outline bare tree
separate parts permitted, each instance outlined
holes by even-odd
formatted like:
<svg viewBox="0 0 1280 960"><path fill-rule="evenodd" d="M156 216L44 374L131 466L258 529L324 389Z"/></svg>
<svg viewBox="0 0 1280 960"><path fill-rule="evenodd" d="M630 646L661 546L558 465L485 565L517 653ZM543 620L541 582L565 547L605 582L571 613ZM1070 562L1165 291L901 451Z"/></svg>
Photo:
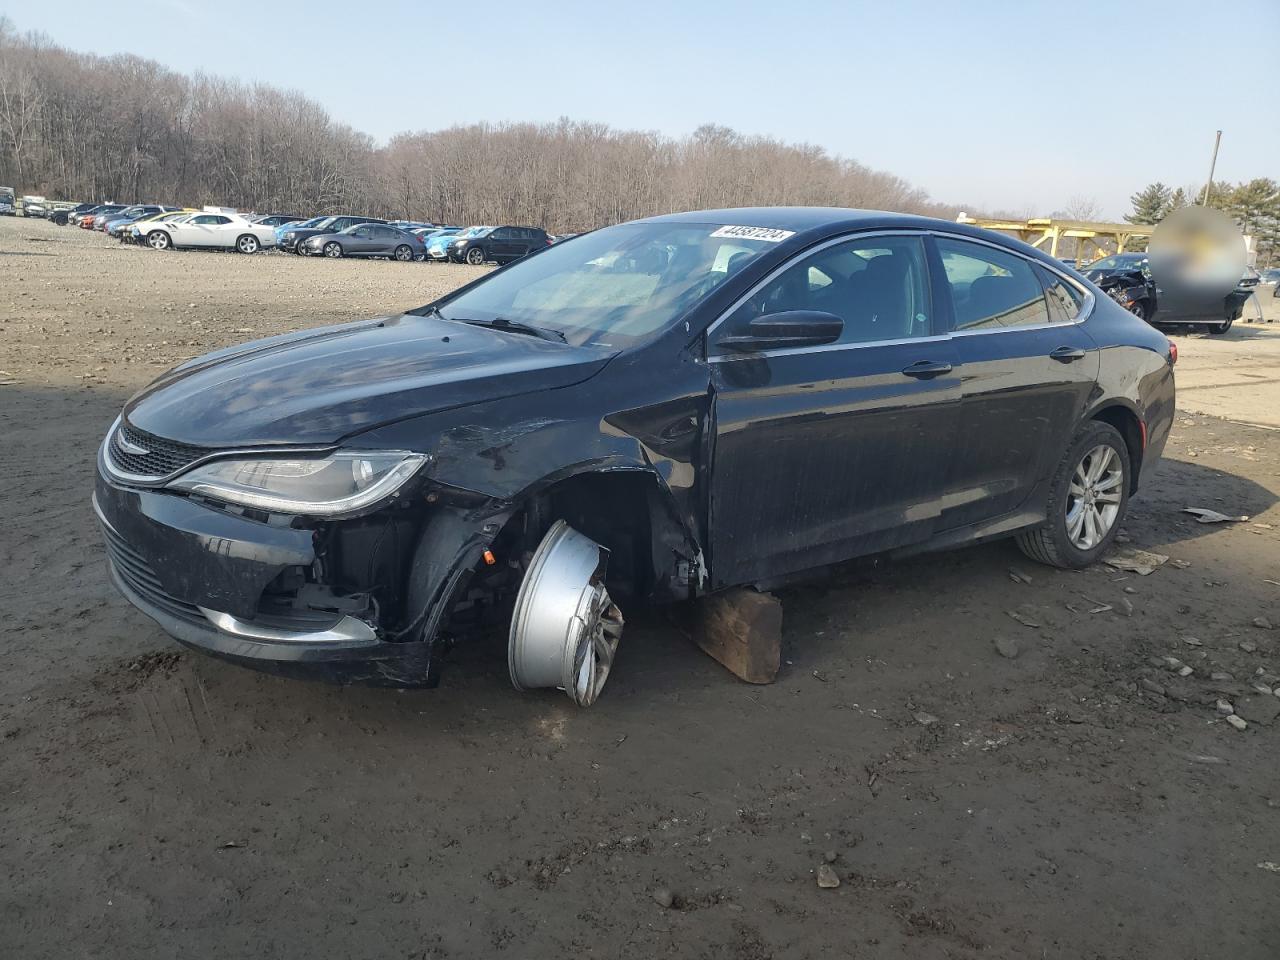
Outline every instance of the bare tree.
<svg viewBox="0 0 1280 960"><path fill-rule="evenodd" d="M227 205L300 214L339 210L452 223L528 223L559 231L577 230L679 209L775 204L861 206L953 217L959 208L939 203L892 173L877 171L809 144L790 144L708 123L682 139L561 118L553 123L483 123L399 134L380 147L364 133L334 122L320 105L296 92L200 74L186 76L134 55L99 57L66 50L37 35L20 36L0 17L0 181L59 198Z"/></svg>

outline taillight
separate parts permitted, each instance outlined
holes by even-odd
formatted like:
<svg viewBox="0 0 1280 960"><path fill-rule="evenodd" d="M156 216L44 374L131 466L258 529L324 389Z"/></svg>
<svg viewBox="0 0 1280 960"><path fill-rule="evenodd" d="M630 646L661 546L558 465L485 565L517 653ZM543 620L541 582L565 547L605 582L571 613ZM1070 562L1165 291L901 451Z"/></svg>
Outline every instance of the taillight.
<svg viewBox="0 0 1280 960"><path fill-rule="evenodd" d="M1176 365L1178 358L1178 349L1177 345L1173 340L1168 341L1169 349L1169 362L1171 366Z"/></svg>

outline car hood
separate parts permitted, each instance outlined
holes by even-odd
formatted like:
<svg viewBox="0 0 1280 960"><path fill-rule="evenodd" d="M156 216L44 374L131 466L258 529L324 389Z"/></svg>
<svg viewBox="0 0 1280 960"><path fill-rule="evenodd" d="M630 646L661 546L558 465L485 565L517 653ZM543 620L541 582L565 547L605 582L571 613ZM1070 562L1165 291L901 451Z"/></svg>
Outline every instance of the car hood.
<svg viewBox="0 0 1280 960"><path fill-rule="evenodd" d="M125 407L125 419L139 430L184 443L215 448L279 444L328 445L382 424L479 402L577 384L597 374L618 351L608 348L571 346L526 335L414 315L402 315L282 335L209 354L175 368L132 398Z"/></svg>

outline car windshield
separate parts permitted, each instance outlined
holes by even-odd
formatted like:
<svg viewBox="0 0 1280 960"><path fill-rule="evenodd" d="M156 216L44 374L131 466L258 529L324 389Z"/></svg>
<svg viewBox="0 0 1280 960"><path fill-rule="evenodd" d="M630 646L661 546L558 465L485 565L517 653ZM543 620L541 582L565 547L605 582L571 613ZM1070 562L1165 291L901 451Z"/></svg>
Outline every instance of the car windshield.
<svg viewBox="0 0 1280 960"><path fill-rule="evenodd" d="M506 320L559 331L570 344L631 345L672 324L738 270L775 245L770 239L748 238L715 224L657 222L624 224L583 235L570 244L552 246L500 272L440 305L444 317L490 323Z"/></svg>
<svg viewBox="0 0 1280 960"><path fill-rule="evenodd" d="M1146 261L1146 255L1140 256L1112 256L1101 259L1088 265L1088 270L1117 270L1121 269L1130 270L1140 269Z"/></svg>

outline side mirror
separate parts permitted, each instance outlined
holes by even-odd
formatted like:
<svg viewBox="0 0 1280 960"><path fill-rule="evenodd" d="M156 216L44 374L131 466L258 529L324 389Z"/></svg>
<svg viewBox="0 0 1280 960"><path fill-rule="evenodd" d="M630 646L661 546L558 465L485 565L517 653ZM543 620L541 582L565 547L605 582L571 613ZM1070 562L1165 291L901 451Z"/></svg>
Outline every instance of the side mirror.
<svg viewBox="0 0 1280 960"><path fill-rule="evenodd" d="M776 349L823 345L837 341L843 330L843 320L834 314L812 310L794 310L763 315L752 320L742 334L722 338L717 342L722 348L739 352L755 352Z"/></svg>

